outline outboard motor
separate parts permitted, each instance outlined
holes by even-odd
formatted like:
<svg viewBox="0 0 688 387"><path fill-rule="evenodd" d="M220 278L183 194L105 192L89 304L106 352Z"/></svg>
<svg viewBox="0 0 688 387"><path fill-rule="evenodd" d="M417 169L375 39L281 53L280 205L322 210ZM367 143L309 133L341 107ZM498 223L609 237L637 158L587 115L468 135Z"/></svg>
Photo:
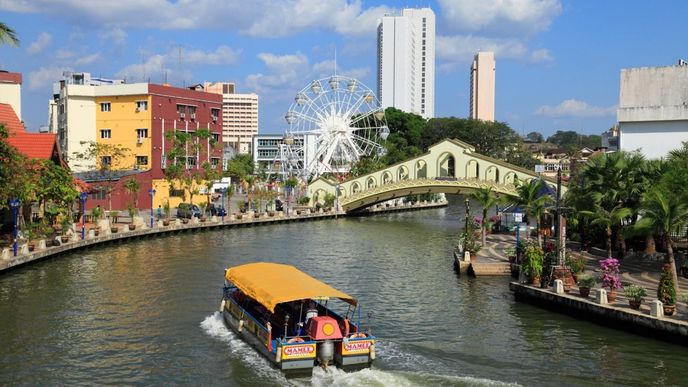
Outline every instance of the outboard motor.
<svg viewBox="0 0 688 387"><path fill-rule="evenodd" d="M332 340L327 340L322 342L318 343L317 348L317 357L320 364L325 369L332 361L334 357L334 344Z"/></svg>

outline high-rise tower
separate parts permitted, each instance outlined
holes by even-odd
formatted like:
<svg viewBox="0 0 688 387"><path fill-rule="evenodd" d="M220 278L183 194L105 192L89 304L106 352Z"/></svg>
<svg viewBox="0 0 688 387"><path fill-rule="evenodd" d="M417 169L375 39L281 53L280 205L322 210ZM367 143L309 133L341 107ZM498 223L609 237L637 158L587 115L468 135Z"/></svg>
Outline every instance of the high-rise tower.
<svg viewBox="0 0 688 387"><path fill-rule="evenodd" d="M495 61L493 52L477 52L471 65L470 80L470 111L469 118L487 121L494 121L495 103Z"/></svg>
<svg viewBox="0 0 688 387"><path fill-rule="evenodd" d="M434 118L435 62L435 15L429 7L419 9L404 9L401 15L384 15L378 22L378 96L383 107L394 107L404 111L418 114L426 118Z"/></svg>

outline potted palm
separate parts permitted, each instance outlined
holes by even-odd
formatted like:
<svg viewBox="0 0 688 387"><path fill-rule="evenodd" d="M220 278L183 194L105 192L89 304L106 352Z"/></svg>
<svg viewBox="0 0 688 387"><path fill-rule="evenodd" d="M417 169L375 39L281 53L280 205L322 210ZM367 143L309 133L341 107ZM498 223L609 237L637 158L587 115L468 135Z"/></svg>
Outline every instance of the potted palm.
<svg viewBox="0 0 688 387"><path fill-rule="evenodd" d="M590 290L596 285L596 280L594 276L590 275L583 276L579 276L577 284L579 288L579 292L582 297L586 298L589 296Z"/></svg>
<svg viewBox="0 0 688 387"><path fill-rule="evenodd" d="M657 292L657 299L663 303L664 313L666 315L671 315L675 312L676 294L675 284L674 282L672 268L670 264L664 264L660 277Z"/></svg>
<svg viewBox="0 0 688 387"><path fill-rule="evenodd" d="M169 221L171 211L170 207L169 200L166 200L163 205L163 211L165 215L165 219L163 221L163 225L165 226L169 226L170 222L170 219Z"/></svg>
<svg viewBox="0 0 688 387"><path fill-rule="evenodd" d="M475 261L477 253L481 250L482 246L478 241L475 234L471 229L467 232L463 232L460 237L459 240L460 245L463 246L464 252L469 252L471 261Z"/></svg>
<svg viewBox="0 0 688 387"><path fill-rule="evenodd" d="M207 219L205 209L206 211L207 206L207 202L202 201L200 202L199 202L198 206L200 210L200 216L199 218L200 222L206 222Z"/></svg>
<svg viewBox="0 0 688 387"><path fill-rule="evenodd" d="M69 216L67 215L63 215L60 222L61 228L62 233L61 238L62 243L65 243L69 241L69 237L67 234L71 227L71 220Z"/></svg>
<svg viewBox="0 0 688 387"><path fill-rule="evenodd" d="M135 208L133 204L129 204L128 207L128 213L130 217L131 221L132 222L128 225L129 230L135 230L136 226L134 222L135 216L136 216L138 212L136 208Z"/></svg>
<svg viewBox="0 0 688 387"><path fill-rule="evenodd" d="M111 233L115 233L118 232L118 226L117 226L116 222L118 215L118 211L110 211L109 213Z"/></svg>
<svg viewBox="0 0 688 387"><path fill-rule="evenodd" d="M647 295L646 289L641 286L634 284L624 287L624 295L628 298L630 307L635 310L639 309L643 298Z"/></svg>
<svg viewBox="0 0 688 387"><path fill-rule="evenodd" d="M532 285L539 285L544 265L544 258L545 254L542 248L536 243L528 243L525 248L523 255L523 260L521 266L521 268L526 276L527 275Z"/></svg>

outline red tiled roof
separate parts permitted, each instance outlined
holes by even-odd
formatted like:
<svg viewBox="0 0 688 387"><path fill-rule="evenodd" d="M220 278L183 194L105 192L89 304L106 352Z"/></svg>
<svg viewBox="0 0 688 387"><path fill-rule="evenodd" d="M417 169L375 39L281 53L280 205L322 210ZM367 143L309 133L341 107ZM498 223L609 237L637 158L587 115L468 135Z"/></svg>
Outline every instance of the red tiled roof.
<svg viewBox="0 0 688 387"><path fill-rule="evenodd" d="M23 154L29 158L36 158L49 160L53 158L54 148L56 145L56 135L48 133L25 133L11 133L8 138L8 143L18 149Z"/></svg>
<svg viewBox="0 0 688 387"><path fill-rule="evenodd" d="M0 83L5 83L22 84L22 74L20 73L13 73L5 71L0 71Z"/></svg>
<svg viewBox="0 0 688 387"><path fill-rule="evenodd" d="M2 124L8 129L9 133L21 133L26 131L24 126L19 119L11 105L3 103L0 103L0 124Z"/></svg>

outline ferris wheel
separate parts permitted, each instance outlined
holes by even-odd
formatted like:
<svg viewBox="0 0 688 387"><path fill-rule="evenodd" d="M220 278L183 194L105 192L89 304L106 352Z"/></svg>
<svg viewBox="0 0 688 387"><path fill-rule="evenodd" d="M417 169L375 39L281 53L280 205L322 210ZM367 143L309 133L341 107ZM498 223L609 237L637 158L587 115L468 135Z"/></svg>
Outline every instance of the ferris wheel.
<svg viewBox="0 0 688 387"><path fill-rule="evenodd" d="M344 174L349 172L352 165L365 156L375 156L384 154L384 149L380 143L386 139L389 133L384 114L384 110L372 91L358 80L343 76L335 75L330 77L313 81L296 94L294 101L285 117L289 127L286 132L284 142L280 151L283 173L295 173L306 179L319 176L325 173Z"/></svg>

